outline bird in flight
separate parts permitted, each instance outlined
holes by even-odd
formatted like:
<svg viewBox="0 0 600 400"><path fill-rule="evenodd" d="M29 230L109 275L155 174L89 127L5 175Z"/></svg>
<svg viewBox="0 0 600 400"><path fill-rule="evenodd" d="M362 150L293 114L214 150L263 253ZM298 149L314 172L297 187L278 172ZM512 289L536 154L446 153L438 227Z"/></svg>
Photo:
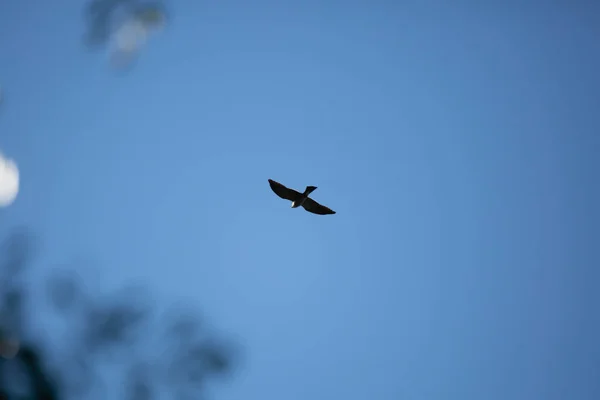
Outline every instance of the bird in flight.
<svg viewBox="0 0 600 400"><path fill-rule="evenodd" d="M336 212L320 204L308 197L311 193L318 188L314 186L307 186L303 194L295 190L289 188L273 180L268 179L270 186L274 193L280 197L287 200L292 201L291 207L296 208L302 206L307 211L316 214L321 215L336 214Z"/></svg>

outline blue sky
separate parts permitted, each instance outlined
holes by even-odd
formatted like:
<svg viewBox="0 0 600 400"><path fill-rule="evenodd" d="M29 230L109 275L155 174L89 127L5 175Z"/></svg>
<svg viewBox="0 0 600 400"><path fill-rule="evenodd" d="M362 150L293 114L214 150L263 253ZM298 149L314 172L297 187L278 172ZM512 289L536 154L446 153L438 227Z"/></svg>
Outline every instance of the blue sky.
<svg viewBox="0 0 600 400"><path fill-rule="evenodd" d="M104 55L84 50L81 2L61 5L26 0L0 3L0 81L5 97L0 119L0 150L19 164L22 189L14 205L0 211L3 232L16 225L28 225L43 238L39 280L57 264L79 257L92 260L96 270L82 264L78 273L110 289L131 281L147 283L161 298L196 303L219 328L244 346L244 361L231 383L217 388L215 399L456 399L591 400L600 398L599 229L600 78L599 8L579 2L569 6L452 5L447 2L313 2L171 1L171 26L147 45L135 69L125 75L112 72ZM318 185L312 197L338 212L322 218L291 207L269 190L268 177L297 189Z"/></svg>

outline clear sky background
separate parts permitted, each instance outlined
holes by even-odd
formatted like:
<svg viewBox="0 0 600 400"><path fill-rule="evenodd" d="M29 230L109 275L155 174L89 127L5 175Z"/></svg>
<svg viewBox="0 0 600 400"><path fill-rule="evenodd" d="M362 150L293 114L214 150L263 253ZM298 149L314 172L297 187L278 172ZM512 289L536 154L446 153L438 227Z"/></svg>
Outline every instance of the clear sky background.
<svg viewBox="0 0 600 400"><path fill-rule="evenodd" d="M564 6L516 6L476 3L389 1L171 1L171 25L145 48L135 69L125 74L110 70L105 55L83 49L82 2L0 1L0 82L6 98L0 113L0 149L19 164L22 189L14 205L0 211L2 233L19 224L32 228L41 238L40 278L55 265L80 256L94 261L97 271L82 265L80 273L110 289L131 281L147 283L160 298L192 301L221 329L244 346L244 361L231 382L215 391L214 399L479 400L596 400L600 398L599 228L600 114L600 7L590 2L561 2ZM318 186L312 197L338 212L331 217L310 214L276 197L268 187L268 177L297 189Z"/></svg>

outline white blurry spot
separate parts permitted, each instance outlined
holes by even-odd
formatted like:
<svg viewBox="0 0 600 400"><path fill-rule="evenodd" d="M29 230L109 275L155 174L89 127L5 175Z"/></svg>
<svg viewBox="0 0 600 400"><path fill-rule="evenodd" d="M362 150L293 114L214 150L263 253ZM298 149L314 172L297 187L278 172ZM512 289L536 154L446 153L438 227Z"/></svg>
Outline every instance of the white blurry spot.
<svg viewBox="0 0 600 400"><path fill-rule="evenodd" d="M164 16L157 11L150 10L130 18L114 31L111 37L111 46L110 57L114 66L119 67L123 67L129 65L136 57L141 48L146 45L151 33L160 30L164 26L165 20Z"/></svg>
<svg viewBox="0 0 600 400"><path fill-rule="evenodd" d="M146 43L148 31L143 22L137 19L132 19L120 27L115 33L115 45L117 50L126 52L135 51Z"/></svg>
<svg viewBox="0 0 600 400"><path fill-rule="evenodd" d="M5 207L11 205L16 198L19 190L19 172L17 166L14 161L6 158L0 153L0 207Z"/></svg>
<svg viewBox="0 0 600 400"><path fill-rule="evenodd" d="M110 56L113 66L119 68L125 67L131 64L134 59L135 59L140 48L146 43L148 35L148 30L140 20L136 19L131 19L125 23L113 33L112 40L112 47Z"/></svg>

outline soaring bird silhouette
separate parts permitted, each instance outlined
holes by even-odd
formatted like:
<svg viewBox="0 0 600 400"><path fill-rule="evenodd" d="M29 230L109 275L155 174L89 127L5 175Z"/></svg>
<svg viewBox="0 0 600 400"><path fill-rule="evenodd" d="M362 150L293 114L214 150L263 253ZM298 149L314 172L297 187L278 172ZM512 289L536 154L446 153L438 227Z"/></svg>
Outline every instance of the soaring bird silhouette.
<svg viewBox="0 0 600 400"><path fill-rule="evenodd" d="M270 186L274 193L280 197L287 200L292 201L291 207L296 208L302 206L307 211L316 214L321 215L336 214L336 212L320 204L308 197L318 187L312 186L307 186L303 194L295 190L289 188L271 179L268 179Z"/></svg>

